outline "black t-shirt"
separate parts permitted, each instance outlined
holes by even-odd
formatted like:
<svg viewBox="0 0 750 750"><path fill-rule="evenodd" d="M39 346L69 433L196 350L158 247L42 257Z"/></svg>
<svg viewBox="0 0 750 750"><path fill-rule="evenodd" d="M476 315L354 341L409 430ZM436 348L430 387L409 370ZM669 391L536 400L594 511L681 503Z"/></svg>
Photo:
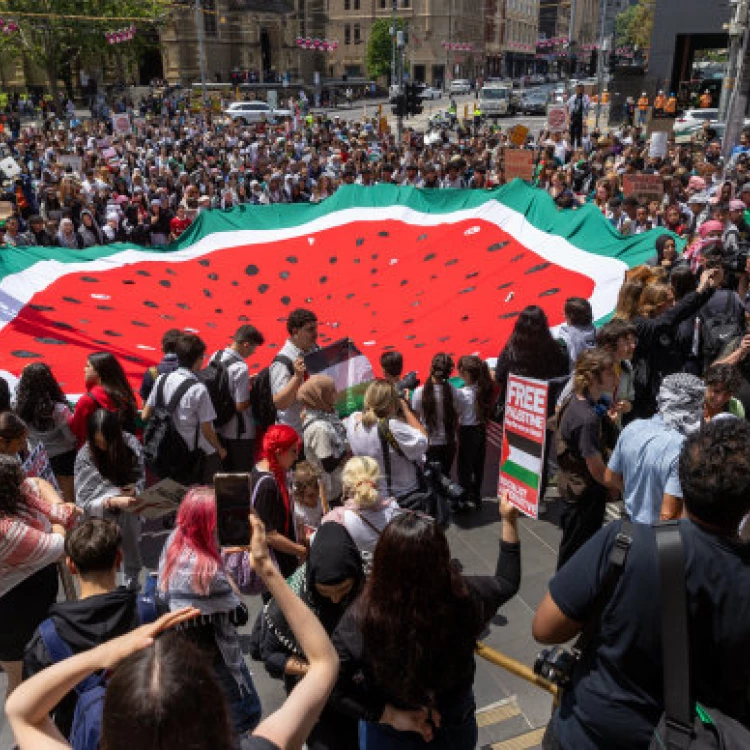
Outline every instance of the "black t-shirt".
<svg viewBox="0 0 750 750"><path fill-rule="evenodd" d="M261 471L254 467L252 471L252 485L254 493L257 481L261 481L255 501L255 510L263 522L267 531L275 531L295 542L292 520L286 510L283 499L275 479L270 472ZM279 565L279 569L285 578L291 575L298 566L298 560L294 555L290 555L274 550L273 553Z"/></svg>
<svg viewBox="0 0 750 750"><path fill-rule="evenodd" d="M615 593L603 612L600 631L573 675L573 687L565 691L561 707L553 719L556 733L564 747L579 750L636 750L648 747L654 728L662 712L662 661L658 557L653 530L649 526L634 524L633 543ZM707 707L715 707L747 725L750 721L750 545L732 542L709 533L687 519L680 524L685 552L693 697ZM577 552L550 582L550 595L562 612L576 622L585 622L608 566L610 550L621 524L616 521L600 531Z"/></svg>
<svg viewBox="0 0 750 750"><path fill-rule="evenodd" d="M280 750L276 744L262 737L251 736L246 738L242 739L240 746L241 750Z"/></svg>
<svg viewBox="0 0 750 750"><path fill-rule="evenodd" d="M584 459L589 458L602 453L602 447L600 437L600 419L587 399L580 399L574 395L564 412L560 427L562 437L574 451Z"/></svg>

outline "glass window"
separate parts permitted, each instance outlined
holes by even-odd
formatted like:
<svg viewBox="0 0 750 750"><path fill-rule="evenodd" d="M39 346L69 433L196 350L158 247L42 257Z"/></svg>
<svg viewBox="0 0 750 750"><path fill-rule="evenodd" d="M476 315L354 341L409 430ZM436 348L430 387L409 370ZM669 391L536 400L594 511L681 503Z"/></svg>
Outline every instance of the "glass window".
<svg viewBox="0 0 750 750"><path fill-rule="evenodd" d="M351 45L351 25L347 23L344 27L344 45Z"/></svg>
<svg viewBox="0 0 750 750"><path fill-rule="evenodd" d="M361 29L359 24L354 24L353 31L353 40L354 44L359 44L361 41Z"/></svg>

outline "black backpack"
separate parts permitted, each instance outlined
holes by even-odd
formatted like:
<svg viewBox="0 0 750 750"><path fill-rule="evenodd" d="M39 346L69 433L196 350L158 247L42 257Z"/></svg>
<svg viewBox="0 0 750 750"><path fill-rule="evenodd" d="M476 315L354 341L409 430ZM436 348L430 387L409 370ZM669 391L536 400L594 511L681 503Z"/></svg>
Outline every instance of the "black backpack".
<svg viewBox="0 0 750 750"><path fill-rule="evenodd" d="M217 352L206 367L198 373L198 378L207 387L216 415L214 422L215 427L221 427L228 423L237 412L236 405L231 393L227 364L237 361L241 361L238 355L225 364L222 360L223 352Z"/></svg>
<svg viewBox="0 0 750 750"><path fill-rule="evenodd" d="M277 421L277 410L274 404L270 378L270 366L276 362L283 363L288 370L291 377L294 373L294 365L291 359L283 355L277 355L267 367L260 371L254 379L250 395L251 411L255 422L262 429L267 429Z"/></svg>
<svg viewBox="0 0 750 750"><path fill-rule="evenodd" d="M740 325L732 291L725 290L726 301L722 310L711 311L710 317L703 314L700 317L701 348L703 367L704 372L710 367L713 362L734 350L741 340L744 333Z"/></svg>
<svg viewBox="0 0 750 750"><path fill-rule="evenodd" d="M164 392L167 375L162 375L157 380L154 412L147 424L144 433L144 460L149 469L160 478L170 478L178 482L190 484L195 475L196 467L202 464L201 456L196 455L202 452L198 446L200 423L196 429L195 443L192 451L177 429L172 416L184 394L198 382L191 379L185 379L178 387L168 404L165 404Z"/></svg>

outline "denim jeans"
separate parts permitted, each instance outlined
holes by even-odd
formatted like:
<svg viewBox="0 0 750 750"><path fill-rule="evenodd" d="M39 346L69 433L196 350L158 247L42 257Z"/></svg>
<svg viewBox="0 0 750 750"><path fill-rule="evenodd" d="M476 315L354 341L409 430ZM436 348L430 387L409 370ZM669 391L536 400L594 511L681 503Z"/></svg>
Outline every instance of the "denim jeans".
<svg viewBox="0 0 750 750"><path fill-rule="evenodd" d="M432 742L426 743L419 734L409 732L399 732L388 725L361 721L359 727L360 750L475 750L478 739L478 732L475 715L475 707L473 691L469 690L460 700L451 702L450 711L444 707L441 713L442 718L441 727L436 730Z"/></svg>
<svg viewBox="0 0 750 750"><path fill-rule="evenodd" d="M262 712L260 700L248 669L243 659L241 671L245 683L241 689L219 655L214 662L214 669L217 677L223 689L229 707L232 724L238 737L255 729L260 722Z"/></svg>

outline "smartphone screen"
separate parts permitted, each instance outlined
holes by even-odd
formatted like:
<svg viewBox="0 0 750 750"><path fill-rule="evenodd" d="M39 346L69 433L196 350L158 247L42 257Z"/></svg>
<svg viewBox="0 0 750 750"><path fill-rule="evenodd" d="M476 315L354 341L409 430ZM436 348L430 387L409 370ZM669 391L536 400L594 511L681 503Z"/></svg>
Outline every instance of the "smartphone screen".
<svg viewBox="0 0 750 750"><path fill-rule="evenodd" d="M215 475L214 482L217 511L217 527L220 546L249 546L251 530L248 517L250 512L251 496L251 475L247 473L220 473Z"/></svg>

